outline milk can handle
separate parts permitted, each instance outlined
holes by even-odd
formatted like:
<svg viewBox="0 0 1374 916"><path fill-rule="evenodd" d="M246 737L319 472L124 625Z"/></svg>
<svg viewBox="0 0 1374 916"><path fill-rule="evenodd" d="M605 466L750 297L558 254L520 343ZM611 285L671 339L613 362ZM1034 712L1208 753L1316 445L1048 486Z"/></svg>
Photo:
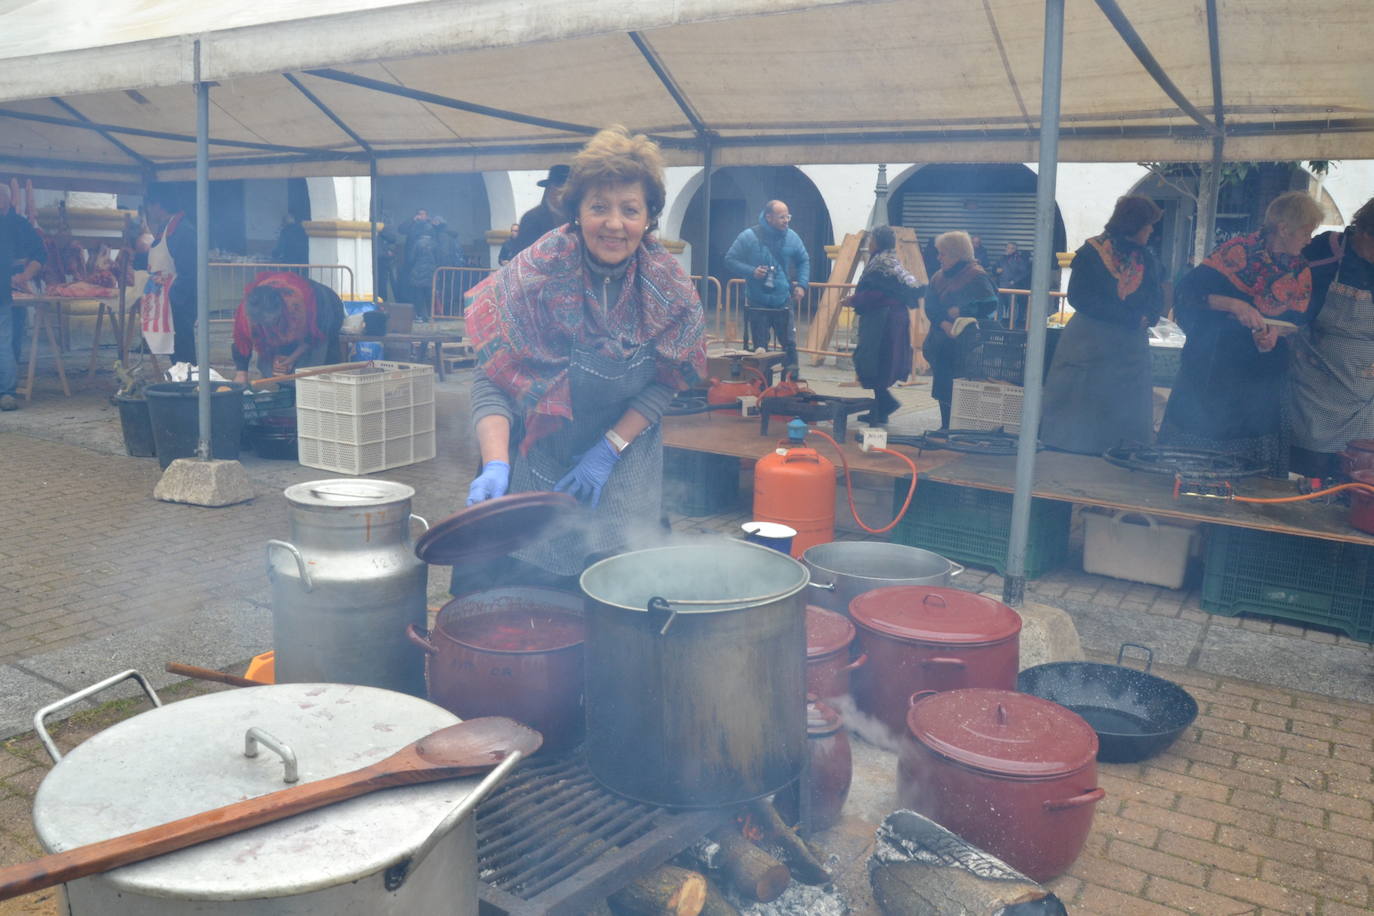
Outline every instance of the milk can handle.
<svg viewBox="0 0 1374 916"><path fill-rule="evenodd" d="M295 559L301 580L306 592L313 592L313 582L311 578L304 559L298 548L288 542L276 539L268 540L266 545L269 573L271 572L271 555L273 547L279 547L288 551Z"/></svg>
<svg viewBox="0 0 1374 916"><path fill-rule="evenodd" d="M33 721L34 729L54 763L61 762L62 755L46 730L44 723L46 717L57 711L68 707L127 679L136 680L155 708L163 705L152 686L142 674L133 668L89 686L42 708L35 713Z"/></svg>
<svg viewBox="0 0 1374 916"><path fill-rule="evenodd" d="M384 886L389 892L399 889L406 879L444 837L473 811L519 762L524 756L520 750L513 750L476 786L470 794L437 825L428 837L415 852L388 868L384 875Z"/></svg>
<svg viewBox="0 0 1374 916"><path fill-rule="evenodd" d="M430 526L426 519L416 514L412 513L409 518L410 522L418 521L422 524L425 532L429 532ZM410 526L408 523L406 531L406 542L407 544L411 543L410 534Z"/></svg>
<svg viewBox="0 0 1374 916"><path fill-rule="evenodd" d="M282 759L284 767L284 782L289 784L297 782L299 778L297 758L293 750L274 736L262 729L255 726L247 729L244 742L244 757L255 758L259 752L258 745L260 743L276 753Z"/></svg>

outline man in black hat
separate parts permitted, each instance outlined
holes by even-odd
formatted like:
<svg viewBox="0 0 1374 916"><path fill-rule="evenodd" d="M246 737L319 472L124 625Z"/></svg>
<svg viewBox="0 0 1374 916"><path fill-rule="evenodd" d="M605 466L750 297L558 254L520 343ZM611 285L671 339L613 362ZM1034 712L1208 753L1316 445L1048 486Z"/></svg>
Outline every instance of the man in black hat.
<svg viewBox="0 0 1374 916"><path fill-rule="evenodd" d="M526 212L519 220L520 231L509 253L512 259L522 250L532 244L548 232L563 225L568 219L559 207L559 197L571 171L568 165L559 164L550 167L547 178L536 183L545 189L540 204Z"/></svg>

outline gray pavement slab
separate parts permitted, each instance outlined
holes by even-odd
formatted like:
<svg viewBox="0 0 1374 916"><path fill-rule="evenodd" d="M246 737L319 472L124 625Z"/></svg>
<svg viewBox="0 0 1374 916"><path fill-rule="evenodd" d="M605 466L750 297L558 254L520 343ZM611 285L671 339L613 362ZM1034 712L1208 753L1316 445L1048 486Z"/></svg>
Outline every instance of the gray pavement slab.
<svg viewBox="0 0 1374 916"><path fill-rule="evenodd" d="M1071 613L1085 650L1115 656L1122 643L1135 643L1151 648L1158 663L1187 668L1194 649L1201 641L1204 625L1194 621L1139 612L1132 612L1091 602L1057 598L1052 603Z"/></svg>
<svg viewBox="0 0 1374 916"><path fill-rule="evenodd" d="M1206 672L1243 678L1282 687L1297 688L1329 696L1374 704L1374 662L1368 649L1318 643L1230 627L1211 627L1207 630L1195 667Z"/></svg>

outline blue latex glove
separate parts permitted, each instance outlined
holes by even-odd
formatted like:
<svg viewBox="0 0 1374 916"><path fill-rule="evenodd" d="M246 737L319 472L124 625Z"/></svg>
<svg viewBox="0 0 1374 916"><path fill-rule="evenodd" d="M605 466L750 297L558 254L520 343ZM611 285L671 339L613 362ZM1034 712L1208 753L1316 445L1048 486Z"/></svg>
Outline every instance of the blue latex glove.
<svg viewBox="0 0 1374 916"><path fill-rule="evenodd" d="M568 492L580 501L594 507L598 505L601 492L620 456L610 442L603 437L591 448L582 455L576 466L555 485L554 490Z"/></svg>
<svg viewBox="0 0 1374 916"><path fill-rule="evenodd" d="M466 505L470 506L491 499L503 496L509 491L510 465L506 461L493 460L485 463L480 474L470 484Z"/></svg>

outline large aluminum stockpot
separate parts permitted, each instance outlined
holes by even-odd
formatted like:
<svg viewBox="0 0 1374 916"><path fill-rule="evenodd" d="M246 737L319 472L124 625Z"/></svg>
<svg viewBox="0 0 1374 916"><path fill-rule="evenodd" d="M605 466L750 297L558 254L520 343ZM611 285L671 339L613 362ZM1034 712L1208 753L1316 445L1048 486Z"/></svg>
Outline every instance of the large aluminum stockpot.
<svg viewBox="0 0 1374 916"><path fill-rule="evenodd" d="M334 684L287 684L233 690L184 700L133 717L92 736L61 759L41 783L33 803L34 828L46 852L57 852L153 826L287 787L283 758L266 746L245 757L246 730L257 727L294 752L300 783L312 782L373 764L423 736L460 720L429 701L370 687ZM475 827L471 816L462 821L411 868L397 888L388 889L387 870L413 856L481 780L463 779L385 790L64 885L71 916L235 916L239 914L361 916L474 916L478 912Z"/></svg>
<svg viewBox="0 0 1374 916"><path fill-rule="evenodd" d="M963 572L963 567L931 551L892 543L836 541L809 547L801 557L812 577L807 602L843 614L849 614L849 604L859 595L876 588L911 585L948 586L953 578Z"/></svg>
<svg viewBox="0 0 1374 916"><path fill-rule="evenodd" d="M588 567L579 580L587 599L586 675L587 753L592 774L611 791L643 802L679 807L726 806L773 793L799 776L806 751L805 620L801 594L808 580L805 567L784 553L752 544L722 539L718 542L656 548L614 556Z"/></svg>

